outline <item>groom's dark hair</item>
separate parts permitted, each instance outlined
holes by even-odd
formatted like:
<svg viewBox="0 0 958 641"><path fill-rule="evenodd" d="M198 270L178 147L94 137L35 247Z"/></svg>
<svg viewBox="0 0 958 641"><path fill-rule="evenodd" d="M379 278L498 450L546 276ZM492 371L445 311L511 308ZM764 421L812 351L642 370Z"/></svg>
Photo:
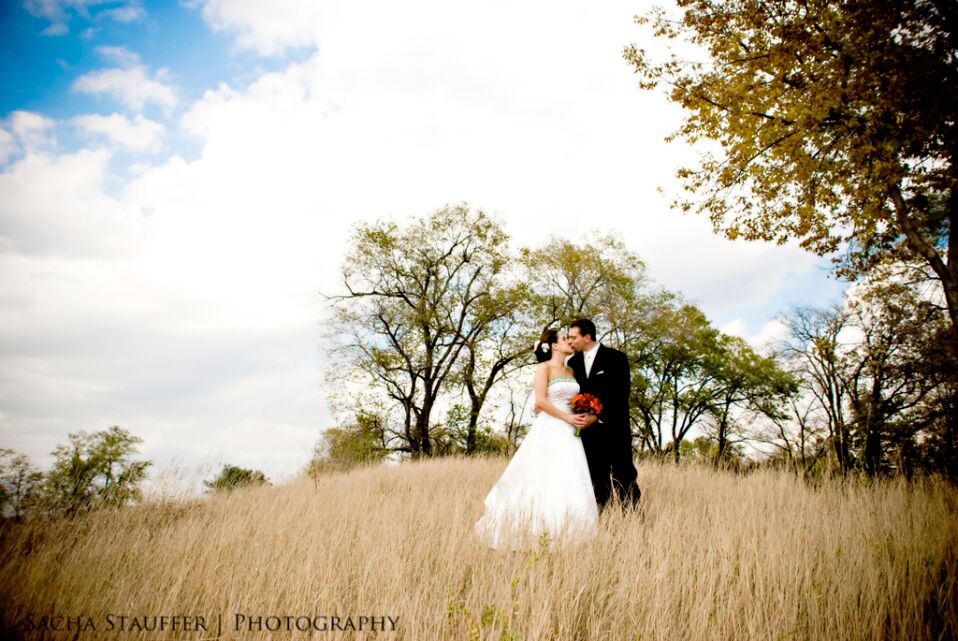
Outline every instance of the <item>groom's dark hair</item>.
<svg viewBox="0 0 958 641"><path fill-rule="evenodd" d="M570 324L570 329L574 327L578 328L582 336L590 335L593 341L597 340L596 333L596 328L593 322L588 319L582 318L574 321Z"/></svg>

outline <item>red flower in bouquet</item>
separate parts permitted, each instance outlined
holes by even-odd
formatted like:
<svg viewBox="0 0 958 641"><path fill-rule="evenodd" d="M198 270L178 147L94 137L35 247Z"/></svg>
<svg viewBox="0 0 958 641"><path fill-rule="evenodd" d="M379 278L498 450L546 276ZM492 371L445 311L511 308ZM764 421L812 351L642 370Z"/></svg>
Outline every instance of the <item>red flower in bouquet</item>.
<svg viewBox="0 0 958 641"><path fill-rule="evenodd" d="M586 414L598 416L601 412L602 406L598 398L588 393L582 393L576 395L570 399L569 404L574 414ZM580 436L580 429L576 427L575 436Z"/></svg>

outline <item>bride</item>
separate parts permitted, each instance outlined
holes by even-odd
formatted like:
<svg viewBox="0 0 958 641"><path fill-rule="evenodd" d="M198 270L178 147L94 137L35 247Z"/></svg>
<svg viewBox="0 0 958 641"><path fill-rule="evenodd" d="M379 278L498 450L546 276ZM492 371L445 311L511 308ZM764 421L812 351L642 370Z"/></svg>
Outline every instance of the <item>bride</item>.
<svg viewBox="0 0 958 641"><path fill-rule="evenodd" d="M592 536L597 529L598 511L585 454L580 438L575 436L576 416L570 412L569 401L580 390L571 369L565 366L565 360L573 351L569 340L557 330L545 330L537 343L535 353L539 362L534 379L536 401L541 410L503 474L484 499L485 514L475 525L475 532L485 544L496 549L517 549L534 547L545 538L552 547Z"/></svg>

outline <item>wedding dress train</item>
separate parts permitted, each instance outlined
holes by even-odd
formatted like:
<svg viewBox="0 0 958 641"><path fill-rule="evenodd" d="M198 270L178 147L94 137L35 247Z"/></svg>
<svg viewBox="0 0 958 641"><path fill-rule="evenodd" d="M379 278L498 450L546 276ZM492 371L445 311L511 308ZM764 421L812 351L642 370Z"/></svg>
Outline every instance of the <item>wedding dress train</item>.
<svg viewBox="0 0 958 641"><path fill-rule="evenodd" d="M596 533L598 521L598 511L584 450L580 438L574 435L574 429L569 423L540 411L528 433L500 478L485 498L485 514L475 525L475 531L482 542L495 549L515 549L532 548L547 542L550 547L583 541ZM580 389L572 377L557 377L549 381L548 400L558 408L569 412L569 401Z"/></svg>

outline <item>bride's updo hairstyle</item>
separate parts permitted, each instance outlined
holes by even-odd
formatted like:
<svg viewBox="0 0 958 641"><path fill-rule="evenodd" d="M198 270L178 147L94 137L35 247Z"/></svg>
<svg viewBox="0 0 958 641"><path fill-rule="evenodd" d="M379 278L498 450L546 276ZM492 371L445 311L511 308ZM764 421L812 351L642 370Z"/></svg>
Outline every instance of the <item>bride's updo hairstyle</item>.
<svg viewBox="0 0 958 641"><path fill-rule="evenodd" d="M558 342L559 331L555 329L544 330L535 346L535 355L538 363L544 362L550 360L552 356L552 352L553 346Z"/></svg>

